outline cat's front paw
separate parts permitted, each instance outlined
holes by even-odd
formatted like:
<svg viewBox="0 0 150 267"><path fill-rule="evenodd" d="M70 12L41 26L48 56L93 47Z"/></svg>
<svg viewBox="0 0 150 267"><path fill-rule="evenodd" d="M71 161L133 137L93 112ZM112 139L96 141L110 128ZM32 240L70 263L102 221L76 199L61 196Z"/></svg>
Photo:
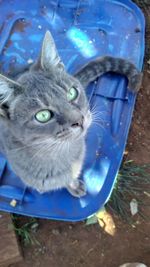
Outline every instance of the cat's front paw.
<svg viewBox="0 0 150 267"><path fill-rule="evenodd" d="M67 189L72 196L80 198L81 197L85 196L86 194L86 187L83 181L81 180L74 180L72 183L67 186Z"/></svg>

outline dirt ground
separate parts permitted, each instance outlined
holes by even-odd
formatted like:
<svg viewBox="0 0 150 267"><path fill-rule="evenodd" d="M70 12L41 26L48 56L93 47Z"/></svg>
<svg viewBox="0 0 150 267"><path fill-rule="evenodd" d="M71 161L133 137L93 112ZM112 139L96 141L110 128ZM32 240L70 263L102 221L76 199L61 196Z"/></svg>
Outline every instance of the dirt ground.
<svg viewBox="0 0 150 267"><path fill-rule="evenodd" d="M102 228L97 224L89 226L85 226L85 222L75 223L71 223L43 220L38 221L39 225L38 229L34 236L38 240L39 244L30 245L26 246L22 245L24 258L24 262L13 265L10 267L51 267L49 266L58 267L85 267L116 267L126 262L142 262L149 266L150 266L150 220L144 221L136 215L134 220L134 224L130 225L113 214L112 216L113 222L113 233L106 232L106 227ZM147 60L150 59L150 55L147 54L145 65L143 84L137 99L132 125L129 136L127 150L129 151L127 158L133 160L138 164L150 162L150 65L147 64ZM150 214L150 205L144 207L144 212L148 218ZM149 38L147 31L147 45ZM149 51L148 44L147 46L147 51Z"/></svg>

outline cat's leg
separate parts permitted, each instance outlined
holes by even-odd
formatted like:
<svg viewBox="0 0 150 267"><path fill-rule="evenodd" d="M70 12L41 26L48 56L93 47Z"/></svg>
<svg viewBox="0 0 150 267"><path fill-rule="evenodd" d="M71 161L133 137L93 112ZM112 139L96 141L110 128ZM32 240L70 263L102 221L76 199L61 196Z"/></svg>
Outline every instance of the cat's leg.
<svg viewBox="0 0 150 267"><path fill-rule="evenodd" d="M71 180L69 184L67 185L67 189L71 195L75 196L76 197L81 197L85 195L86 195L86 188L84 182L82 180L78 179L79 176L82 168L83 160L79 159L81 160L76 160L72 165L72 171Z"/></svg>

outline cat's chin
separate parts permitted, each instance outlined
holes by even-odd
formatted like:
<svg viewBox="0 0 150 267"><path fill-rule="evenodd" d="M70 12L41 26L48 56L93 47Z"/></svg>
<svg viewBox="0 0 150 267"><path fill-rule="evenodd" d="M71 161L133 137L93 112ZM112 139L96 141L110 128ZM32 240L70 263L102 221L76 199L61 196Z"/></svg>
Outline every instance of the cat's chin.
<svg viewBox="0 0 150 267"><path fill-rule="evenodd" d="M72 130L72 136L73 138L77 138L77 139L83 136L84 134L84 128L82 127L78 127Z"/></svg>
<svg viewBox="0 0 150 267"><path fill-rule="evenodd" d="M76 129L76 131L74 131L74 134L73 132L72 137L74 140L77 139L84 138L86 136L89 126L90 128L91 123L87 125L85 126L87 127L83 127L79 129Z"/></svg>
<svg viewBox="0 0 150 267"><path fill-rule="evenodd" d="M74 134L73 132L74 137L78 139L81 138L85 137L86 133L87 133L88 129L90 126L92 122L92 115L90 111L89 110L84 118L83 125L82 127L78 127L75 129L74 130Z"/></svg>

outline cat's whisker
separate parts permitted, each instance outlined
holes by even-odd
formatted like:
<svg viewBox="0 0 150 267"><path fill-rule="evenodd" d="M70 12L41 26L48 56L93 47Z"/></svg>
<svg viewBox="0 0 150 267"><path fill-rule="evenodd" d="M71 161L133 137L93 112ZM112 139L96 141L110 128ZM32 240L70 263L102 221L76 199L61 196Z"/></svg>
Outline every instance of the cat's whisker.
<svg viewBox="0 0 150 267"><path fill-rule="evenodd" d="M98 116L96 113L93 117L92 115L92 124L96 124L102 127L103 129L104 127L104 125L108 120Z"/></svg>
<svg viewBox="0 0 150 267"><path fill-rule="evenodd" d="M34 154L34 156L37 156L37 154L42 152L44 154L49 153L50 150L50 148L52 153L52 149L55 149L55 153L57 156L57 150L58 152L61 148L62 146L63 148L63 140L57 141L59 140L51 142L50 143L46 143L46 145L47 146L43 147Z"/></svg>
<svg viewBox="0 0 150 267"><path fill-rule="evenodd" d="M91 108L91 110L90 108L91 112L97 110L98 107L99 109L99 105L96 103L94 103Z"/></svg>
<svg viewBox="0 0 150 267"><path fill-rule="evenodd" d="M95 114L96 113L102 115L100 114L104 115L107 115L108 113L108 111L105 111L101 110L101 111L96 108L90 111L92 112L90 113Z"/></svg>
<svg viewBox="0 0 150 267"><path fill-rule="evenodd" d="M54 149L57 144L56 142L51 143L53 142L48 143L50 144L46 143L45 146L42 146L41 149L38 149L31 159L31 162L37 155L38 157L38 153L41 158L41 153L43 153L43 156L47 149L47 151L48 151L53 148Z"/></svg>
<svg viewBox="0 0 150 267"><path fill-rule="evenodd" d="M108 124L104 121L95 121L91 124L93 125L96 124L103 127L103 130L106 126Z"/></svg>
<svg viewBox="0 0 150 267"><path fill-rule="evenodd" d="M18 148L11 149L10 152L16 152L27 148L31 148L36 147L40 145L47 144L47 142L51 141L49 140L51 139L47 138L46 139L39 142L40 141L36 142L32 143L34 144L26 145L22 146Z"/></svg>
<svg viewBox="0 0 150 267"><path fill-rule="evenodd" d="M95 112L97 111L91 113L92 116L92 119L96 118L100 119L99 118L103 117L103 118L107 116L104 116L104 114L100 112Z"/></svg>
<svg viewBox="0 0 150 267"><path fill-rule="evenodd" d="M96 118L94 117L99 118L104 115L106 116L108 113L108 111L100 111L96 109L92 110L91 109L92 118Z"/></svg>
<svg viewBox="0 0 150 267"><path fill-rule="evenodd" d="M92 123L95 122L107 122L108 120L101 117L97 117L96 116L92 117Z"/></svg>
<svg viewBox="0 0 150 267"><path fill-rule="evenodd" d="M99 105L96 103L94 103L91 108L90 111L92 112L96 110L96 111L101 112L104 114L108 112L109 111L103 110L100 111L96 109L99 109Z"/></svg>
<svg viewBox="0 0 150 267"><path fill-rule="evenodd" d="M105 118L107 117L100 115L102 114L96 113L92 114L92 116L93 120L94 118L98 119Z"/></svg>
<svg viewBox="0 0 150 267"><path fill-rule="evenodd" d="M97 113L95 114L102 115L107 115L109 113L107 112L97 110L90 112L93 114Z"/></svg>
<svg viewBox="0 0 150 267"><path fill-rule="evenodd" d="M94 122L93 125L97 125L98 126L104 130L105 128L103 124L102 123Z"/></svg>

